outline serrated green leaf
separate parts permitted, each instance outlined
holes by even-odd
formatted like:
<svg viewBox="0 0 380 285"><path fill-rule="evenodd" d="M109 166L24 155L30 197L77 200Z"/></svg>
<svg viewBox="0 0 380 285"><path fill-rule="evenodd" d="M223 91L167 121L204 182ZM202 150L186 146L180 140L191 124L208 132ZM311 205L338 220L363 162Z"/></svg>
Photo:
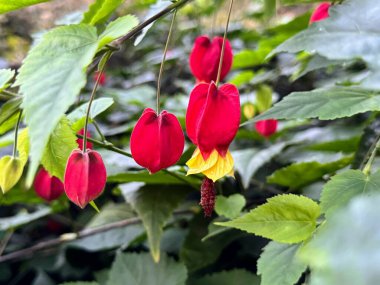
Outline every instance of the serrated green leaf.
<svg viewBox="0 0 380 285"><path fill-rule="evenodd" d="M4 90L8 85L7 83L14 77L15 73L15 71L10 69L0 69L0 91ZM0 5L1 7L1 2Z"/></svg>
<svg viewBox="0 0 380 285"><path fill-rule="evenodd" d="M323 189L321 196L321 209L328 217L334 212L338 209L342 207L347 205L353 198L359 195L372 195L376 193L380 193L380 170L371 175L367 176L362 172L358 170L348 170L334 176L330 181L326 183Z"/></svg>
<svg viewBox="0 0 380 285"><path fill-rule="evenodd" d="M17 148L19 156L19 157L23 164L25 165L28 160L30 148L29 143L28 130L27 128L23 129L25 130L19 131L17 144Z"/></svg>
<svg viewBox="0 0 380 285"><path fill-rule="evenodd" d="M41 3L51 1L49 0L20 0L14 1L4 0L0 0L0 14L7 13L7 12L23 8L29 6Z"/></svg>
<svg viewBox="0 0 380 285"><path fill-rule="evenodd" d="M27 185L31 185L35 173L50 136L60 120L71 104L75 102L75 98L86 83L86 68L91 62L97 49L97 36L95 27L81 24L58 27L45 34L42 40L30 51L21 68L17 79L16 84L20 85L20 93L24 95L23 106L26 122L29 128L29 132L31 151L31 162L27 177Z"/></svg>
<svg viewBox="0 0 380 285"><path fill-rule="evenodd" d="M216 197L215 210L218 215L231 219L235 218L239 216L246 203L245 197L240 194L233 194L232 196L226 197L219 195Z"/></svg>
<svg viewBox="0 0 380 285"><path fill-rule="evenodd" d="M260 285L295 285L308 266L298 258L297 253L300 247L300 244L283 244L272 241L264 248L264 250L257 263L257 271L260 276L261 274L261 281Z"/></svg>
<svg viewBox="0 0 380 285"><path fill-rule="evenodd" d="M160 240L162 236L164 225L172 215L172 213L175 209L188 193L188 189L184 187L171 187L167 186L165 187L155 186L133 187L137 184L125 184L120 185L123 195L127 201L134 209L142 220L143 224L146 229L148 235L148 239L152 256L155 261L158 262L160 258Z"/></svg>
<svg viewBox="0 0 380 285"><path fill-rule="evenodd" d="M224 271L205 276L190 282L193 285L260 285L260 278L248 271L241 269L236 269L229 271Z"/></svg>
<svg viewBox="0 0 380 285"><path fill-rule="evenodd" d="M316 161L308 162L295 163L289 166L280 169L276 171L270 176L267 178L267 182L289 187L292 189L298 189L311 183L323 178L324 175L334 173L338 170L343 168L349 165L353 159L352 156L348 156L333 162L321 163Z"/></svg>
<svg viewBox="0 0 380 285"><path fill-rule="evenodd" d="M122 0L95 0L89 7L87 12L85 12L83 18L82 23L93 25L100 24L106 22L111 15L124 1Z"/></svg>
<svg viewBox="0 0 380 285"><path fill-rule="evenodd" d="M106 285L146 285L184 285L187 278L187 271L185 266L181 263L176 262L165 255L163 255L159 263L154 263L149 254L143 253L139 254L133 253L121 253L119 252L116 257L109 274L109 279Z"/></svg>
<svg viewBox="0 0 380 285"><path fill-rule="evenodd" d="M127 16L120 17L118 18L114 21L107 25L107 26L105 30L99 37L99 48L101 48L107 44L129 32L131 30L138 25L139 21L138 20L135 16L131 15L125 15Z"/></svg>
<svg viewBox="0 0 380 285"><path fill-rule="evenodd" d="M328 89L319 89L307 92L298 92L292 93L276 104L266 112L258 116L254 120L255 122L267 119L298 119L317 118L321 120L331 120L339 118L348 117L353 115L370 111L380 111L380 96L379 92L357 88L332 87Z"/></svg>
<svg viewBox="0 0 380 285"><path fill-rule="evenodd" d="M52 133L46 146L43 155L41 159L41 163L49 174L58 178L63 181L67 160L71 153L75 149L79 147L76 142L77 138L72 130L66 117L63 117L55 129Z"/></svg>
<svg viewBox="0 0 380 285"><path fill-rule="evenodd" d="M218 225L240 229L256 235L271 239L278 242L287 243L297 243L308 239L313 233L316 227L316 221L320 214L320 206L312 200L303 196L289 194L287 195L281 195L268 199L267 203L256 208L243 216L228 222L220 222L214 224Z"/></svg>

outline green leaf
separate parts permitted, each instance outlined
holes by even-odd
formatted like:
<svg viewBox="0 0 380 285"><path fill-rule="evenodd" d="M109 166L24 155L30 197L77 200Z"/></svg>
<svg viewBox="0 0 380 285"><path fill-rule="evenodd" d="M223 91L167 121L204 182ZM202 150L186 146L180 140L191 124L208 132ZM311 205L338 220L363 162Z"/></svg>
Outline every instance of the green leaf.
<svg viewBox="0 0 380 285"><path fill-rule="evenodd" d="M259 85L256 92L256 99L257 107L260 113L265 111L269 109L272 105L272 94L273 92L270 86L262 84L263 85Z"/></svg>
<svg viewBox="0 0 380 285"><path fill-rule="evenodd" d="M190 283L193 285L260 285L260 278L248 271L241 269L235 269L230 271L224 271L212 274L195 280Z"/></svg>
<svg viewBox="0 0 380 285"><path fill-rule="evenodd" d="M26 128L25 130L19 131L17 144L17 148L20 160L21 160L24 165L25 165L28 160L30 148L29 144L28 129Z"/></svg>
<svg viewBox="0 0 380 285"><path fill-rule="evenodd" d="M322 179L324 175L334 173L338 170L343 168L349 165L352 160L352 156L344 157L336 161L326 163L322 163L315 161L309 162L295 163L289 166L280 169L276 171L270 176L267 178L267 182L289 187L292 189L298 189L309 184L318 180Z"/></svg>
<svg viewBox="0 0 380 285"><path fill-rule="evenodd" d="M120 185L123 195L127 201L131 205L141 218L148 235L148 239L152 256L155 261L158 262L160 258L160 242L165 224L170 218L173 212L188 193L188 189L184 187L169 187L149 186L139 187L140 183L130 183L126 184Z"/></svg>
<svg viewBox="0 0 380 285"><path fill-rule="evenodd" d="M281 45L271 52L270 56L280 52L290 52L294 53L304 50L313 53L317 53L330 59L350 59L360 57L370 64L380 64L380 50L376 47L380 45L380 31L379 27L380 19L380 14L372 8L378 4L377 0L347 0L343 4L332 6L329 10L329 18L313 24L309 29L301 32Z"/></svg>
<svg viewBox="0 0 380 285"><path fill-rule="evenodd" d="M148 254L143 253L139 254L133 253L121 253L119 252L116 257L109 274L109 279L106 285L146 285L184 285L187 278L187 273L186 268L182 263L178 263L165 255L163 255L159 263L155 263Z"/></svg>
<svg viewBox="0 0 380 285"><path fill-rule="evenodd" d="M131 30L138 25L139 21L138 20L135 16L131 15L125 15L127 16L120 17L118 18L114 21L107 25L106 29L105 30L99 37L99 48L100 48L129 32Z"/></svg>
<svg viewBox="0 0 380 285"><path fill-rule="evenodd" d="M235 85L238 87L239 87L250 82L253 78L255 74L254 73L253 71L242 71L234 76L230 81L230 83Z"/></svg>
<svg viewBox="0 0 380 285"><path fill-rule="evenodd" d="M1 106L0 111L0 126L7 122L9 120L13 117L18 117L18 113L22 102L22 98L18 97L10 100L9 100Z"/></svg>
<svg viewBox="0 0 380 285"><path fill-rule="evenodd" d="M78 147L76 142L77 138L72 130L66 117L63 117L51 135L42 157L41 159L41 163L45 169L49 172L50 175L58 178L63 181L66 165L68 159L72 151Z"/></svg>
<svg viewBox="0 0 380 285"><path fill-rule="evenodd" d="M240 229L256 235L271 239L278 242L287 243L297 243L308 239L313 233L316 227L316 221L320 214L320 210L319 205L310 199L303 196L289 194L287 195L281 195L268 199L267 203L256 208L243 216L228 222L220 222L214 224L218 225Z"/></svg>
<svg viewBox="0 0 380 285"><path fill-rule="evenodd" d="M80 281L78 282L69 282L58 284L61 285L99 285L99 283L95 282Z"/></svg>
<svg viewBox="0 0 380 285"><path fill-rule="evenodd" d="M15 71L10 69L0 69L0 91L1 91L8 87L8 85L7 83L14 77L15 73ZM1 2L0 4L1 6Z"/></svg>
<svg viewBox="0 0 380 285"><path fill-rule="evenodd" d="M357 88L332 87L328 89L319 89L308 92L298 92L292 93L276 104L269 110L261 115L257 116L254 120L255 122L267 119L298 119L317 118L321 120L331 120L339 118L348 117L353 115L370 111L380 111L380 94L374 91Z"/></svg>
<svg viewBox="0 0 380 285"><path fill-rule="evenodd" d="M27 224L33 221L41 218L50 214L51 213L51 209L47 207L39 207L35 212L31 213L26 212L21 212L14 216L5 218L0 218L0 231L4 231L6 230L15 228L22 225Z"/></svg>
<svg viewBox="0 0 380 285"><path fill-rule="evenodd" d="M8 12L11 11L23 8L29 6L41 3L51 1L49 0L20 0L14 1L4 0L0 0L0 14L3 14Z"/></svg>
<svg viewBox="0 0 380 285"><path fill-rule="evenodd" d="M347 205L355 196L362 195L372 195L376 193L380 192L380 170L371 175L367 176L362 172L358 170L348 170L334 176L329 182L325 184L321 196L321 209L328 217L334 212L338 209L342 207Z"/></svg>
<svg viewBox="0 0 380 285"><path fill-rule="evenodd" d="M89 7L87 12L85 12L83 18L82 23L88 24L92 25L99 24L106 22L111 15L124 1L122 0L95 0Z"/></svg>
<svg viewBox="0 0 380 285"><path fill-rule="evenodd" d="M261 285L295 285L308 266L299 259L297 255L301 244L283 244L272 241L264 248L264 250L257 263L257 270L259 275L261 275Z"/></svg>
<svg viewBox="0 0 380 285"><path fill-rule="evenodd" d="M275 15L276 13L277 4L277 0L264 0L264 14L266 18L269 18Z"/></svg>
<svg viewBox="0 0 380 285"><path fill-rule="evenodd" d="M25 113L26 122L29 128L29 132L31 149L31 162L27 178L27 185L31 185L33 178L51 134L66 111L75 101L76 97L84 86L86 82L86 68L91 62L97 49L97 40L96 29L90 26L81 24L58 27L45 34L42 40L30 51L21 68L17 80L16 84L20 85L20 92L24 97L23 106Z"/></svg>
<svg viewBox="0 0 380 285"><path fill-rule="evenodd" d="M239 216L246 203L245 197L240 194L233 194L232 196L226 197L219 195L218 195L216 199L215 210L218 215L231 219L235 218Z"/></svg>

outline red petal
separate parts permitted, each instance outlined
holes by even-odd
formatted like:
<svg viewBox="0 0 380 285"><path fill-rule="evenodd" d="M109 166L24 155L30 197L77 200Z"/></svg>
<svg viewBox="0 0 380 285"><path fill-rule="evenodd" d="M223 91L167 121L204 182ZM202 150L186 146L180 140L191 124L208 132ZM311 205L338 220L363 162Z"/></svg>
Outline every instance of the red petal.
<svg viewBox="0 0 380 285"><path fill-rule="evenodd" d="M34 183L34 187L37 194L39 196L44 199L48 201L52 201L60 197L61 195L64 191L64 186L62 182L56 177L51 177L48 172L44 169L42 167L36 176Z"/></svg>
<svg viewBox="0 0 380 285"><path fill-rule="evenodd" d="M164 168L166 168L174 164L178 161L182 154L184 146L184 136L178 119L173 114L163 111L158 117L154 110L149 108L144 110L133 131L131 137L131 148L132 156L138 164L148 169L152 174Z"/></svg>
<svg viewBox="0 0 380 285"><path fill-rule="evenodd" d="M268 119L270 120L265 120L256 122L255 127L258 133L259 133L265 137L269 137L275 133L277 129L278 123L278 121L274 119Z"/></svg>
<svg viewBox="0 0 380 285"><path fill-rule="evenodd" d="M192 136L192 140L199 148L204 158L206 159L215 148L223 157L228 149L238 130L240 121L240 103L239 92L235 86L231 84L225 84L218 89L214 83L210 83L207 93L204 84L195 87L191 94L187 114L187 127L188 133ZM203 105L200 103L207 97L205 104Z"/></svg>
<svg viewBox="0 0 380 285"><path fill-rule="evenodd" d="M83 150L83 139L79 138L76 141L80 150ZM87 149L91 149L93 148L93 144L91 142L87 141L86 146ZM78 134L83 136L84 134L84 129L81 129L78 133ZM89 131L87 133L87 138L91 138L91 135Z"/></svg>
<svg viewBox="0 0 380 285"><path fill-rule="evenodd" d="M93 80L96 82L98 79L99 77L99 85L104 86L106 83L106 76L104 72L95 71Z"/></svg>
<svg viewBox="0 0 380 285"><path fill-rule="evenodd" d="M97 198L102 192L105 186L107 177L106 173L106 169L102 159L99 153L92 150L88 150L84 153L79 150L74 150L69 157L66 167L64 182L65 191L69 199L80 207L83 208L91 201Z"/></svg>
<svg viewBox="0 0 380 285"><path fill-rule="evenodd" d="M323 3L321 3L314 11L310 19L310 24L314 22L320 21L325 19L329 17L329 8L331 7L331 3L325 2Z"/></svg>
<svg viewBox="0 0 380 285"><path fill-rule="evenodd" d="M190 67L193 74L196 77L198 81L210 83L212 81L216 81L217 77L220 60L221 51L223 42L223 37L215 37L211 43L210 39L206 36L201 36L196 39L194 44L193 49L190 55ZM233 56L232 49L229 41L227 39L226 42L225 49L221 74L221 81L225 78L232 66Z"/></svg>

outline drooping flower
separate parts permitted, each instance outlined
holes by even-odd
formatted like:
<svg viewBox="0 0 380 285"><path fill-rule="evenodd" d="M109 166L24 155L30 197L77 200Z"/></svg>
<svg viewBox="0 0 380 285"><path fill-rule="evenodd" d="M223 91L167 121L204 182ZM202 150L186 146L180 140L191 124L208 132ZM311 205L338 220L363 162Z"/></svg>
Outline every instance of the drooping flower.
<svg viewBox="0 0 380 285"><path fill-rule="evenodd" d="M255 127L257 132L263 136L268 138L269 137L275 133L276 133L278 124L278 121L274 119L267 119L269 120L264 120L256 122Z"/></svg>
<svg viewBox="0 0 380 285"><path fill-rule="evenodd" d="M37 174L34 183L34 188L38 196L39 196L47 201L52 201L60 197L64 192L64 186L62 182L56 177L52 176L43 168L41 168Z"/></svg>
<svg viewBox="0 0 380 285"><path fill-rule="evenodd" d="M193 74L199 82L204 82L209 83L217 80L217 77L220 60L223 41L223 37L216 37L211 41L208 36L201 36L196 39L192 51L190 55L190 67ZM233 58L233 52L230 43L227 39L225 45L225 50L224 54L220 80L223 80L229 72L232 66Z"/></svg>
<svg viewBox="0 0 380 285"><path fill-rule="evenodd" d="M22 176L23 170L25 163L24 163L18 158L11 156L8 155L3 157L0 160L0 187L3 193L4 194L10 190L15 186Z"/></svg>
<svg viewBox="0 0 380 285"><path fill-rule="evenodd" d="M175 164L181 157L184 147L184 135L179 122L176 116L164 110L158 115L152 108L146 108L142 114L132 132L130 141L131 153L136 162L141 166L148 169L151 173L155 173L162 169L166 168Z"/></svg>
<svg viewBox="0 0 380 285"><path fill-rule="evenodd" d="M209 178L205 178L202 183L201 188L201 195L200 206L201 204L203 210L206 217L210 217L215 207L216 197L216 191L214 182L210 179Z"/></svg>
<svg viewBox="0 0 380 285"><path fill-rule="evenodd" d="M98 152L89 149L84 152L78 149L72 152L67 162L64 179L64 186L66 194L71 201L80 207L83 208L90 202L97 198L102 192L105 186L107 177L106 169L101 156Z"/></svg>
<svg viewBox="0 0 380 285"><path fill-rule="evenodd" d="M329 10L331 6L331 3L327 2L324 2L317 6L317 7L312 14L311 18L310 19L310 24L323 20L329 17Z"/></svg>
<svg viewBox="0 0 380 285"><path fill-rule="evenodd" d="M218 88L213 81L209 84L205 83L199 84L194 88L190 95L190 99L186 116L186 127L188 136L197 147L192 157L187 163L189 168L188 174L202 173L214 182L226 175L233 175L233 169L234 161L228 149L238 130L240 121L240 101L238 88L231 84L225 84Z"/></svg>
<svg viewBox="0 0 380 285"><path fill-rule="evenodd" d="M104 86L106 83L106 74L103 72L96 71L94 74L94 76L93 80L96 82L98 79L99 77L99 85Z"/></svg>
<svg viewBox="0 0 380 285"><path fill-rule="evenodd" d="M76 141L78 145L78 146L82 151L83 149L83 140L82 138L78 138ZM93 144L89 141L87 139L86 145L86 149L91 149L93 148ZM81 129L78 133L78 134L83 136L84 134L84 129ZM87 138L91 138L91 135L89 131L87 131Z"/></svg>

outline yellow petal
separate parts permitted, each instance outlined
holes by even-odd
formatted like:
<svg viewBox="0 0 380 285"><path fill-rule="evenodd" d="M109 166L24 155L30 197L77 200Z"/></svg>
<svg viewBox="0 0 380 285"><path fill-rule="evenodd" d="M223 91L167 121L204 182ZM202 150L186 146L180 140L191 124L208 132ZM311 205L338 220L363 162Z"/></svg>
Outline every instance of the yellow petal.
<svg viewBox="0 0 380 285"><path fill-rule="evenodd" d="M213 167L217 161L219 156L218 151L214 150L206 161L204 160L202 155L198 147L194 152L193 156L192 157L186 164L189 168L187 175L201 173Z"/></svg>
<svg viewBox="0 0 380 285"><path fill-rule="evenodd" d="M234 160L233 159L231 154L228 150L225 157L224 157L218 154L217 162L214 165L214 166L202 172L202 173L215 182L217 180L227 175L233 175Z"/></svg>

